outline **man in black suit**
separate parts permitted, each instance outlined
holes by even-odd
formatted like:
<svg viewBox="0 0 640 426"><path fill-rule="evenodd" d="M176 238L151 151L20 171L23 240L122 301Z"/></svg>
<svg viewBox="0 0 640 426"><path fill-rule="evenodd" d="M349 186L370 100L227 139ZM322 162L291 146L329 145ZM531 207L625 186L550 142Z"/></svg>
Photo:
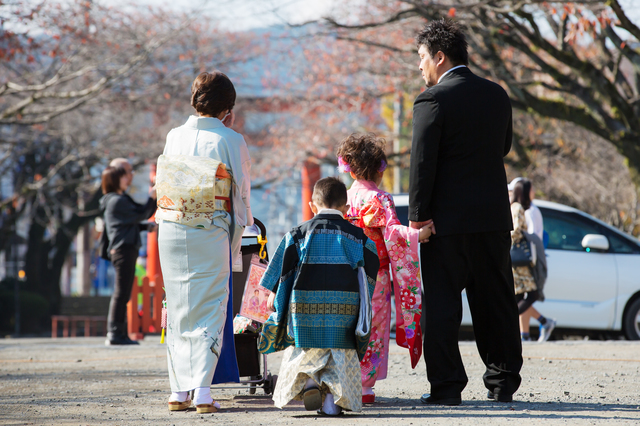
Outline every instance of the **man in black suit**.
<svg viewBox="0 0 640 426"><path fill-rule="evenodd" d="M462 314L461 291L466 288L478 350L487 368L483 378L490 399L508 403L521 383L522 353L510 257L512 223L503 158L510 151L512 139L512 116L509 97L499 85L474 75L468 68L467 42L458 25L448 19L429 23L417 36L422 75L428 87L414 102L412 154L410 170L409 213L410 225L418 229L432 219L434 232L428 244L421 244L422 275L424 286L422 310L424 338L424 354L432 393L423 395L421 401L426 404L460 405L462 392L468 381L458 348L458 335Z"/></svg>

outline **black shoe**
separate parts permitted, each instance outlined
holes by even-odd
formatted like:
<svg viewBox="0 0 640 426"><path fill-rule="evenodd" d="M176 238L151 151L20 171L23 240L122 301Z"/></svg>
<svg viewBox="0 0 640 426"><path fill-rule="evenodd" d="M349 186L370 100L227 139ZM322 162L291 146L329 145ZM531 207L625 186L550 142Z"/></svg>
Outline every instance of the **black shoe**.
<svg viewBox="0 0 640 426"><path fill-rule="evenodd" d="M452 406L456 406L461 404L461 397L454 397L436 398L429 394L423 394L420 399L421 403L425 404L438 405Z"/></svg>
<svg viewBox="0 0 640 426"><path fill-rule="evenodd" d="M127 335L112 333L107 333L107 338L105 342L105 346L118 345L139 345L139 343L130 339Z"/></svg>
<svg viewBox="0 0 640 426"><path fill-rule="evenodd" d="M506 395L496 394L492 391L488 391L487 396L488 399L493 400L499 402L503 402L507 403L513 401L512 395Z"/></svg>

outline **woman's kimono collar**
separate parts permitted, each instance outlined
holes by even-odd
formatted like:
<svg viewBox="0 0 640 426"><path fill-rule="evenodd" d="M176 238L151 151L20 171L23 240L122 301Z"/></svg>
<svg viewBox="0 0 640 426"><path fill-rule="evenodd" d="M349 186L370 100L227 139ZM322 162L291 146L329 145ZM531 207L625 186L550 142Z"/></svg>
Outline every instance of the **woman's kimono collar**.
<svg viewBox="0 0 640 426"><path fill-rule="evenodd" d="M356 189L363 189L370 190L378 192L382 192L381 191L375 183L376 182L364 180L355 180L352 185L350 189L352 190Z"/></svg>
<svg viewBox="0 0 640 426"><path fill-rule="evenodd" d="M211 129L219 127L225 127L223 123L218 118L212 117L203 117L199 116L191 115L188 119L185 125L194 128L202 130L207 129Z"/></svg>

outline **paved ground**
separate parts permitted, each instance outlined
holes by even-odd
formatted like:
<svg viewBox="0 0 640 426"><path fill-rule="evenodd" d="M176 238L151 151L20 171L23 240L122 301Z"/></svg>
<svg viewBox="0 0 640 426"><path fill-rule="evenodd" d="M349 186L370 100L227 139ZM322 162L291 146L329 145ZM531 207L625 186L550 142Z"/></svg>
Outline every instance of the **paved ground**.
<svg viewBox="0 0 640 426"><path fill-rule="evenodd" d="M184 425L209 423L231 425L302 425L315 424L453 425L536 424L545 425L600 424L627 425L640 424L640 343L619 341L567 341L525 344L524 349L523 383L513 403L501 404L487 401L481 378L483 368L473 342L461 342L460 347L470 380L463 394L463 405L456 407L421 406L419 396L428 390L423 363L411 371L406 351L394 345L390 357L389 379L380 382L376 388L379 403L365 407L361 414L350 413L341 418L323 418L305 411L301 404L290 405L283 410L276 409L260 388L255 396L246 389L215 389L211 392L224 408L217 414L199 415L194 411L170 413L165 406L169 396L165 347L158 343L158 337L150 336L138 347L104 347L102 338L48 339L0 339L0 424L7 425ZM273 354L268 359L270 372L278 374L280 355Z"/></svg>

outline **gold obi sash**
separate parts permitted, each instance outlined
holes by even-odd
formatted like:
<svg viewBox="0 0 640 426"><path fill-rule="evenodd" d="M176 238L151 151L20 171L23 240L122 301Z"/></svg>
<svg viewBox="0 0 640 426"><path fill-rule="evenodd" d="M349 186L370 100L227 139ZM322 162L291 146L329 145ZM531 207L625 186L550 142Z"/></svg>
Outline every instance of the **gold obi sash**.
<svg viewBox="0 0 640 426"><path fill-rule="evenodd" d="M186 155L161 155L158 159L156 175L156 188L158 209L155 216L158 221L163 220L198 228L210 228L214 212L218 210L231 211L230 200L230 195L232 180L231 176L226 170L225 164L212 158Z"/></svg>

